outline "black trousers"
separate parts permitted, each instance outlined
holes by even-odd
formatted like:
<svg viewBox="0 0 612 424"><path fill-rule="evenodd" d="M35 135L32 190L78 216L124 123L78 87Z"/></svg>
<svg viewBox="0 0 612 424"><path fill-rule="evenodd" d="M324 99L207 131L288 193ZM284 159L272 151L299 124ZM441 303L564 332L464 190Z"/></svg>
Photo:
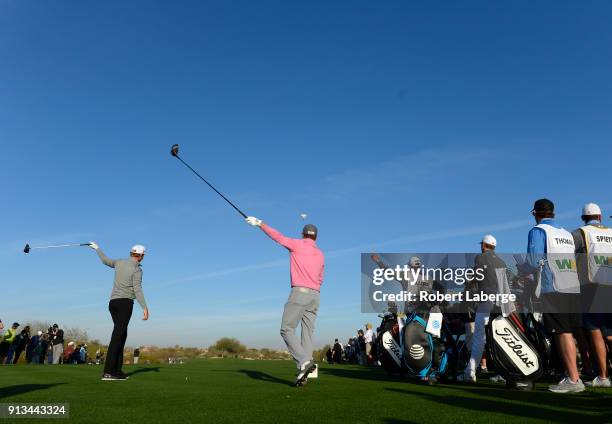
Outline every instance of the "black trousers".
<svg viewBox="0 0 612 424"><path fill-rule="evenodd" d="M24 349L25 348L17 348L14 353L13 362L13 364L17 364L18 361L21 354L23 353Z"/></svg>
<svg viewBox="0 0 612 424"><path fill-rule="evenodd" d="M133 299L112 299L109 303L109 310L113 320L114 326L107 353L104 370L104 374L116 374L120 372L123 364L123 352L127 338L128 325L133 311Z"/></svg>

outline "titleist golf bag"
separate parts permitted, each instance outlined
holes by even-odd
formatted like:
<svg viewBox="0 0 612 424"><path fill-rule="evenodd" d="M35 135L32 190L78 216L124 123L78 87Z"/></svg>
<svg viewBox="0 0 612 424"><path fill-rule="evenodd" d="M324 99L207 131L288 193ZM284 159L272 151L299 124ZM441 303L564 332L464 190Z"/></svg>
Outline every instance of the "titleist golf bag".
<svg viewBox="0 0 612 424"><path fill-rule="evenodd" d="M384 368L389 374L406 375L422 378L432 377L444 377L454 365L457 355L457 346L451 334L443 323L437 324L441 330L441 337L437 338L426 332L428 315L413 313L407 316L401 330L395 314L388 313L383 316L383 320L378 330L377 345L378 358Z"/></svg>
<svg viewBox="0 0 612 424"><path fill-rule="evenodd" d="M396 313L387 313L382 316L382 321L380 325L377 329L376 345L374 350L378 359L385 370L389 375L403 375L404 371L402 365L402 356L399 326Z"/></svg>
<svg viewBox="0 0 612 424"><path fill-rule="evenodd" d="M505 316L501 315L491 319L486 328L487 344L488 352L495 368L506 380L509 386L516 386L516 383L524 383L520 386L525 389L533 389L534 383L544 374L550 358L550 344L539 327L539 323L534 319L532 313L522 317L515 313Z"/></svg>

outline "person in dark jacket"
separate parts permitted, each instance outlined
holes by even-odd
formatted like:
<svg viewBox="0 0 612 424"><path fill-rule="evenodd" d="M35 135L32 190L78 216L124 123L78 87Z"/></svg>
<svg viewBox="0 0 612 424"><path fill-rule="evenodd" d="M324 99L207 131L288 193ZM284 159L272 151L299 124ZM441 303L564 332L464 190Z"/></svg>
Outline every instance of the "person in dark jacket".
<svg viewBox="0 0 612 424"><path fill-rule="evenodd" d="M342 350L343 352L342 346L336 338L333 347L333 361L336 363L341 364L342 362Z"/></svg>
<svg viewBox="0 0 612 424"><path fill-rule="evenodd" d="M46 359L48 363L49 338L49 332L47 332L42 334L40 344L39 342L38 351L39 364L44 364Z"/></svg>
<svg viewBox="0 0 612 424"><path fill-rule="evenodd" d="M17 364L18 361L22 353L26 348L30 340L30 327L28 324L20 333L16 338L14 342L15 347L14 351L13 364Z"/></svg>
<svg viewBox="0 0 612 424"><path fill-rule="evenodd" d="M26 347L26 363L39 363L39 356L35 355L35 351L39 346L41 334L43 333L39 329L38 333L31 337Z"/></svg>

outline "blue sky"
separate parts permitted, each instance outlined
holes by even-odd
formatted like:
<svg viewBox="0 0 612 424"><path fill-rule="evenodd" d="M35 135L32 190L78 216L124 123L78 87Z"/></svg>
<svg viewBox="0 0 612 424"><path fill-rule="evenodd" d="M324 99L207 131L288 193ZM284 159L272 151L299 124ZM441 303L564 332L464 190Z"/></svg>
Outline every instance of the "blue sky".
<svg viewBox="0 0 612 424"><path fill-rule="evenodd" d="M282 347L278 323L288 291L288 254L253 228L169 156L169 146L180 142L183 157L245 210L289 235L299 235L302 211L320 228L319 244L328 256L317 333L319 346L338 336L346 339L359 326L376 317L360 314L360 252L370 250L451 252L474 251L483 232L494 232L503 252L524 251L533 200L547 196L556 202L563 226L577 227L581 205L590 200L601 204L611 213L612 96L609 18L612 8L608 2L281 2L26 1L2 0L0 4L0 173L3 204L0 243L0 317L5 321L47 320L85 328L94 336L107 341L112 326L106 307L113 275L88 248L21 252L25 243L97 241L109 256L124 257L133 243L143 243L150 249L144 263L145 292L153 317L144 324L135 313L127 344L180 344L206 346L221 336L234 336L252 346Z"/></svg>

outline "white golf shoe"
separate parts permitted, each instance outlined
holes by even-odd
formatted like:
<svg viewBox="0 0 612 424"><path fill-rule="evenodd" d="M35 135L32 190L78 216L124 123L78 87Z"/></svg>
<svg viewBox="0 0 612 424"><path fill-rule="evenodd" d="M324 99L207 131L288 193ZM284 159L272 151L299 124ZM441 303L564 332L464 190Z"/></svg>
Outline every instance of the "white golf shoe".
<svg viewBox="0 0 612 424"><path fill-rule="evenodd" d="M579 379L575 382L571 382L570 377L566 377L557 384L549 386L549 391L556 393L576 393L584 391L585 387L581 379Z"/></svg>
<svg viewBox="0 0 612 424"><path fill-rule="evenodd" d="M300 371L299 371L297 376L295 386L299 387L305 384L310 373L315 371L317 367L314 361L308 361L300 367Z"/></svg>
<svg viewBox="0 0 612 424"><path fill-rule="evenodd" d="M492 383L506 383L506 381L501 375L497 374L489 379Z"/></svg>
<svg viewBox="0 0 612 424"><path fill-rule="evenodd" d="M317 379L318 377L318 365L315 364L315 368L314 371L310 372L307 377L307 379Z"/></svg>
<svg viewBox="0 0 612 424"><path fill-rule="evenodd" d="M477 381L476 377L475 375L471 375L461 374L457 376L457 382L470 383L476 383Z"/></svg>
<svg viewBox="0 0 612 424"><path fill-rule="evenodd" d="M598 376L593 379L591 382L588 381L583 384L588 387L595 387L608 388L612 387L611 383L610 378L601 378Z"/></svg>

